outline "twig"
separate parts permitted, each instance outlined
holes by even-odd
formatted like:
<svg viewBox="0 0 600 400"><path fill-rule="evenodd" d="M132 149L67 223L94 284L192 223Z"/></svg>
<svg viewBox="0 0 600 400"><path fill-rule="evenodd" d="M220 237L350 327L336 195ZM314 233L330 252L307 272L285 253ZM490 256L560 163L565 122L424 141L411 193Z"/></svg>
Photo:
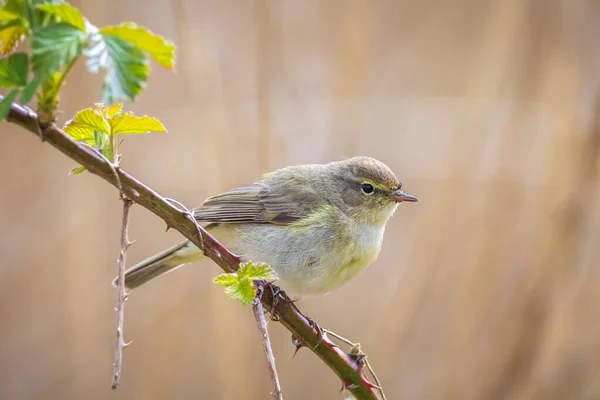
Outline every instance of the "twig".
<svg viewBox="0 0 600 400"><path fill-rule="evenodd" d="M378 395L372 390L375 386L362 375L362 367L324 335L319 335L293 302L279 301L273 311L279 317L279 322L321 359L342 381L357 400L376 400ZM162 196L140 181L119 168L116 172L119 176L123 192L130 200L152 212L200 248L204 245L206 255L210 258L226 272L235 272L239 267L240 259L229 251L203 228L189 220L187 216L167 201ZM110 163L94 150L75 141L53 123L43 130L45 141L70 158L84 166L90 173L98 176L115 186L119 185ZM21 106L13 103L6 121L16 124L37 135L39 128L36 114L25 109ZM274 303L271 291L265 291L262 300L263 305L269 306ZM202 242L198 236L198 229L202 234Z"/></svg>
<svg viewBox="0 0 600 400"><path fill-rule="evenodd" d="M118 387L121 374L122 359L123 349L129 344L124 342L123 322L124 324L124 306L127 296L124 283L125 267L126 252L128 248L132 243L128 241L128 229L129 211L133 203L129 198L122 197L123 204L122 225L121 229L120 250L118 262L117 297L117 338L114 362L112 388L114 390Z"/></svg>
<svg viewBox="0 0 600 400"><path fill-rule="evenodd" d="M364 360L365 364L373 378L375 382L383 400L387 400L381 384L374 370L369 362L367 357L365 356ZM360 348L360 344L354 343L351 341L332 331L324 329L324 332L351 346L351 348L357 348L362 354L362 350Z"/></svg>
<svg viewBox="0 0 600 400"><path fill-rule="evenodd" d="M268 333L266 320L264 316L265 312L259 297L258 295L253 304L253 311L261 338L263 349L267 363L273 388L272 395L275 400L283 400L283 397L279 380L275 364L275 360L272 349Z"/></svg>

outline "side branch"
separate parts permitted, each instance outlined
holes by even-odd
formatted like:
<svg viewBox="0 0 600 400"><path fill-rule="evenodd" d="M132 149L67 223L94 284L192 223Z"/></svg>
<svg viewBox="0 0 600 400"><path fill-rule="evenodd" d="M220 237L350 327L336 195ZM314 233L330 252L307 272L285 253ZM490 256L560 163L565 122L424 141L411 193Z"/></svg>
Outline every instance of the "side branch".
<svg viewBox="0 0 600 400"><path fill-rule="evenodd" d="M275 400L283 400L283 397L279 380L275 364L275 360L272 349L268 333L266 320L264 316L264 310L262 304L257 297L252 304L254 314L257 324L263 347L263 349L268 367L271 380L273 386L272 395Z"/></svg>
<svg viewBox="0 0 600 400"><path fill-rule="evenodd" d="M53 123L42 130L38 123L38 117L33 111L13 103L6 121L19 125L39 137L41 131L43 140L86 168L89 172L102 178L118 188L120 179L122 193L129 199L147 209L165 221L166 225L175 229L197 246L204 249L205 254L226 272L235 272L238 268L240 259L229 251L204 229L189 219L188 213L180 211L156 192L120 168L116 168L117 176L113 166L94 149L73 140ZM369 382L364 375L363 366L343 351L324 335L316 331L309 321L292 302L278 301L272 312L291 333L319 357L340 377L344 386L358 399L378 399L373 389L374 385ZM262 298L262 302L268 309L273 303L273 295L267 290Z"/></svg>
<svg viewBox="0 0 600 400"><path fill-rule="evenodd" d="M128 238L128 228L129 212L132 205L132 201L126 198L122 198L123 204L122 222L120 244L120 251L118 260L117 303L116 311L117 313L117 338L114 362L112 388L114 391L118 386L120 381L123 349L128 345L124 340L124 333L123 329L124 321L124 307L127 296L125 290L124 280L125 270L126 251L131 244Z"/></svg>

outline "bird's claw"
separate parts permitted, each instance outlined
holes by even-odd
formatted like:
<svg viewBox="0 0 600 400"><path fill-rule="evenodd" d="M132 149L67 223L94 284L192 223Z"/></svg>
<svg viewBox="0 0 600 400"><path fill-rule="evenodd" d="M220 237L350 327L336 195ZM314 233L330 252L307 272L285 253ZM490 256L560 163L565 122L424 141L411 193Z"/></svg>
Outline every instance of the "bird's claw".
<svg viewBox="0 0 600 400"><path fill-rule="evenodd" d="M310 317L306 317L309 325L313 330L315 330L318 335L318 341L315 347L316 349L319 345L323 340L325 336L325 330L315 321L311 318Z"/></svg>

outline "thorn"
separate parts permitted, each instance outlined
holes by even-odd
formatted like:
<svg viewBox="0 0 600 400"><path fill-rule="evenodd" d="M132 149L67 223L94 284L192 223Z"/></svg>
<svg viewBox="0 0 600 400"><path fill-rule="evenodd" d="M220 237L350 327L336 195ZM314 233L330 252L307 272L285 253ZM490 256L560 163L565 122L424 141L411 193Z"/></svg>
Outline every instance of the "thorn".
<svg viewBox="0 0 600 400"><path fill-rule="evenodd" d="M123 344L123 348L125 348L129 346L134 342L132 341L128 341L130 342L127 342Z"/></svg>
<svg viewBox="0 0 600 400"><path fill-rule="evenodd" d="M341 381L342 385L339 391L340 393L344 391L347 387L348 386L347 381L343 380Z"/></svg>
<svg viewBox="0 0 600 400"><path fill-rule="evenodd" d="M353 389L358 387L357 385L346 380L342 380L342 386L340 390L340 393L346 389Z"/></svg>
<svg viewBox="0 0 600 400"><path fill-rule="evenodd" d="M292 358L296 357L295 356L301 348L306 347L306 345L298 338L294 335L292 335L292 344L295 346L295 350L293 355Z"/></svg>
<svg viewBox="0 0 600 400"><path fill-rule="evenodd" d="M371 382L365 377L364 377L361 372L361 376L364 384L371 389L375 388L376 389L380 390L382 389L380 386L376 385Z"/></svg>

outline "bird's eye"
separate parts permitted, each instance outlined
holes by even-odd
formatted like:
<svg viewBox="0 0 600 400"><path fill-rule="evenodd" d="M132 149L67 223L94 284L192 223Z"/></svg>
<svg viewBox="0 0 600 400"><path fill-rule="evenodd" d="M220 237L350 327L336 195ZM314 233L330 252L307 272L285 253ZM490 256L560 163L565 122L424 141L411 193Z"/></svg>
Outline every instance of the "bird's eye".
<svg viewBox="0 0 600 400"><path fill-rule="evenodd" d="M372 194L374 190L374 188L371 184L365 183L361 185L361 191L366 194Z"/></svg>

